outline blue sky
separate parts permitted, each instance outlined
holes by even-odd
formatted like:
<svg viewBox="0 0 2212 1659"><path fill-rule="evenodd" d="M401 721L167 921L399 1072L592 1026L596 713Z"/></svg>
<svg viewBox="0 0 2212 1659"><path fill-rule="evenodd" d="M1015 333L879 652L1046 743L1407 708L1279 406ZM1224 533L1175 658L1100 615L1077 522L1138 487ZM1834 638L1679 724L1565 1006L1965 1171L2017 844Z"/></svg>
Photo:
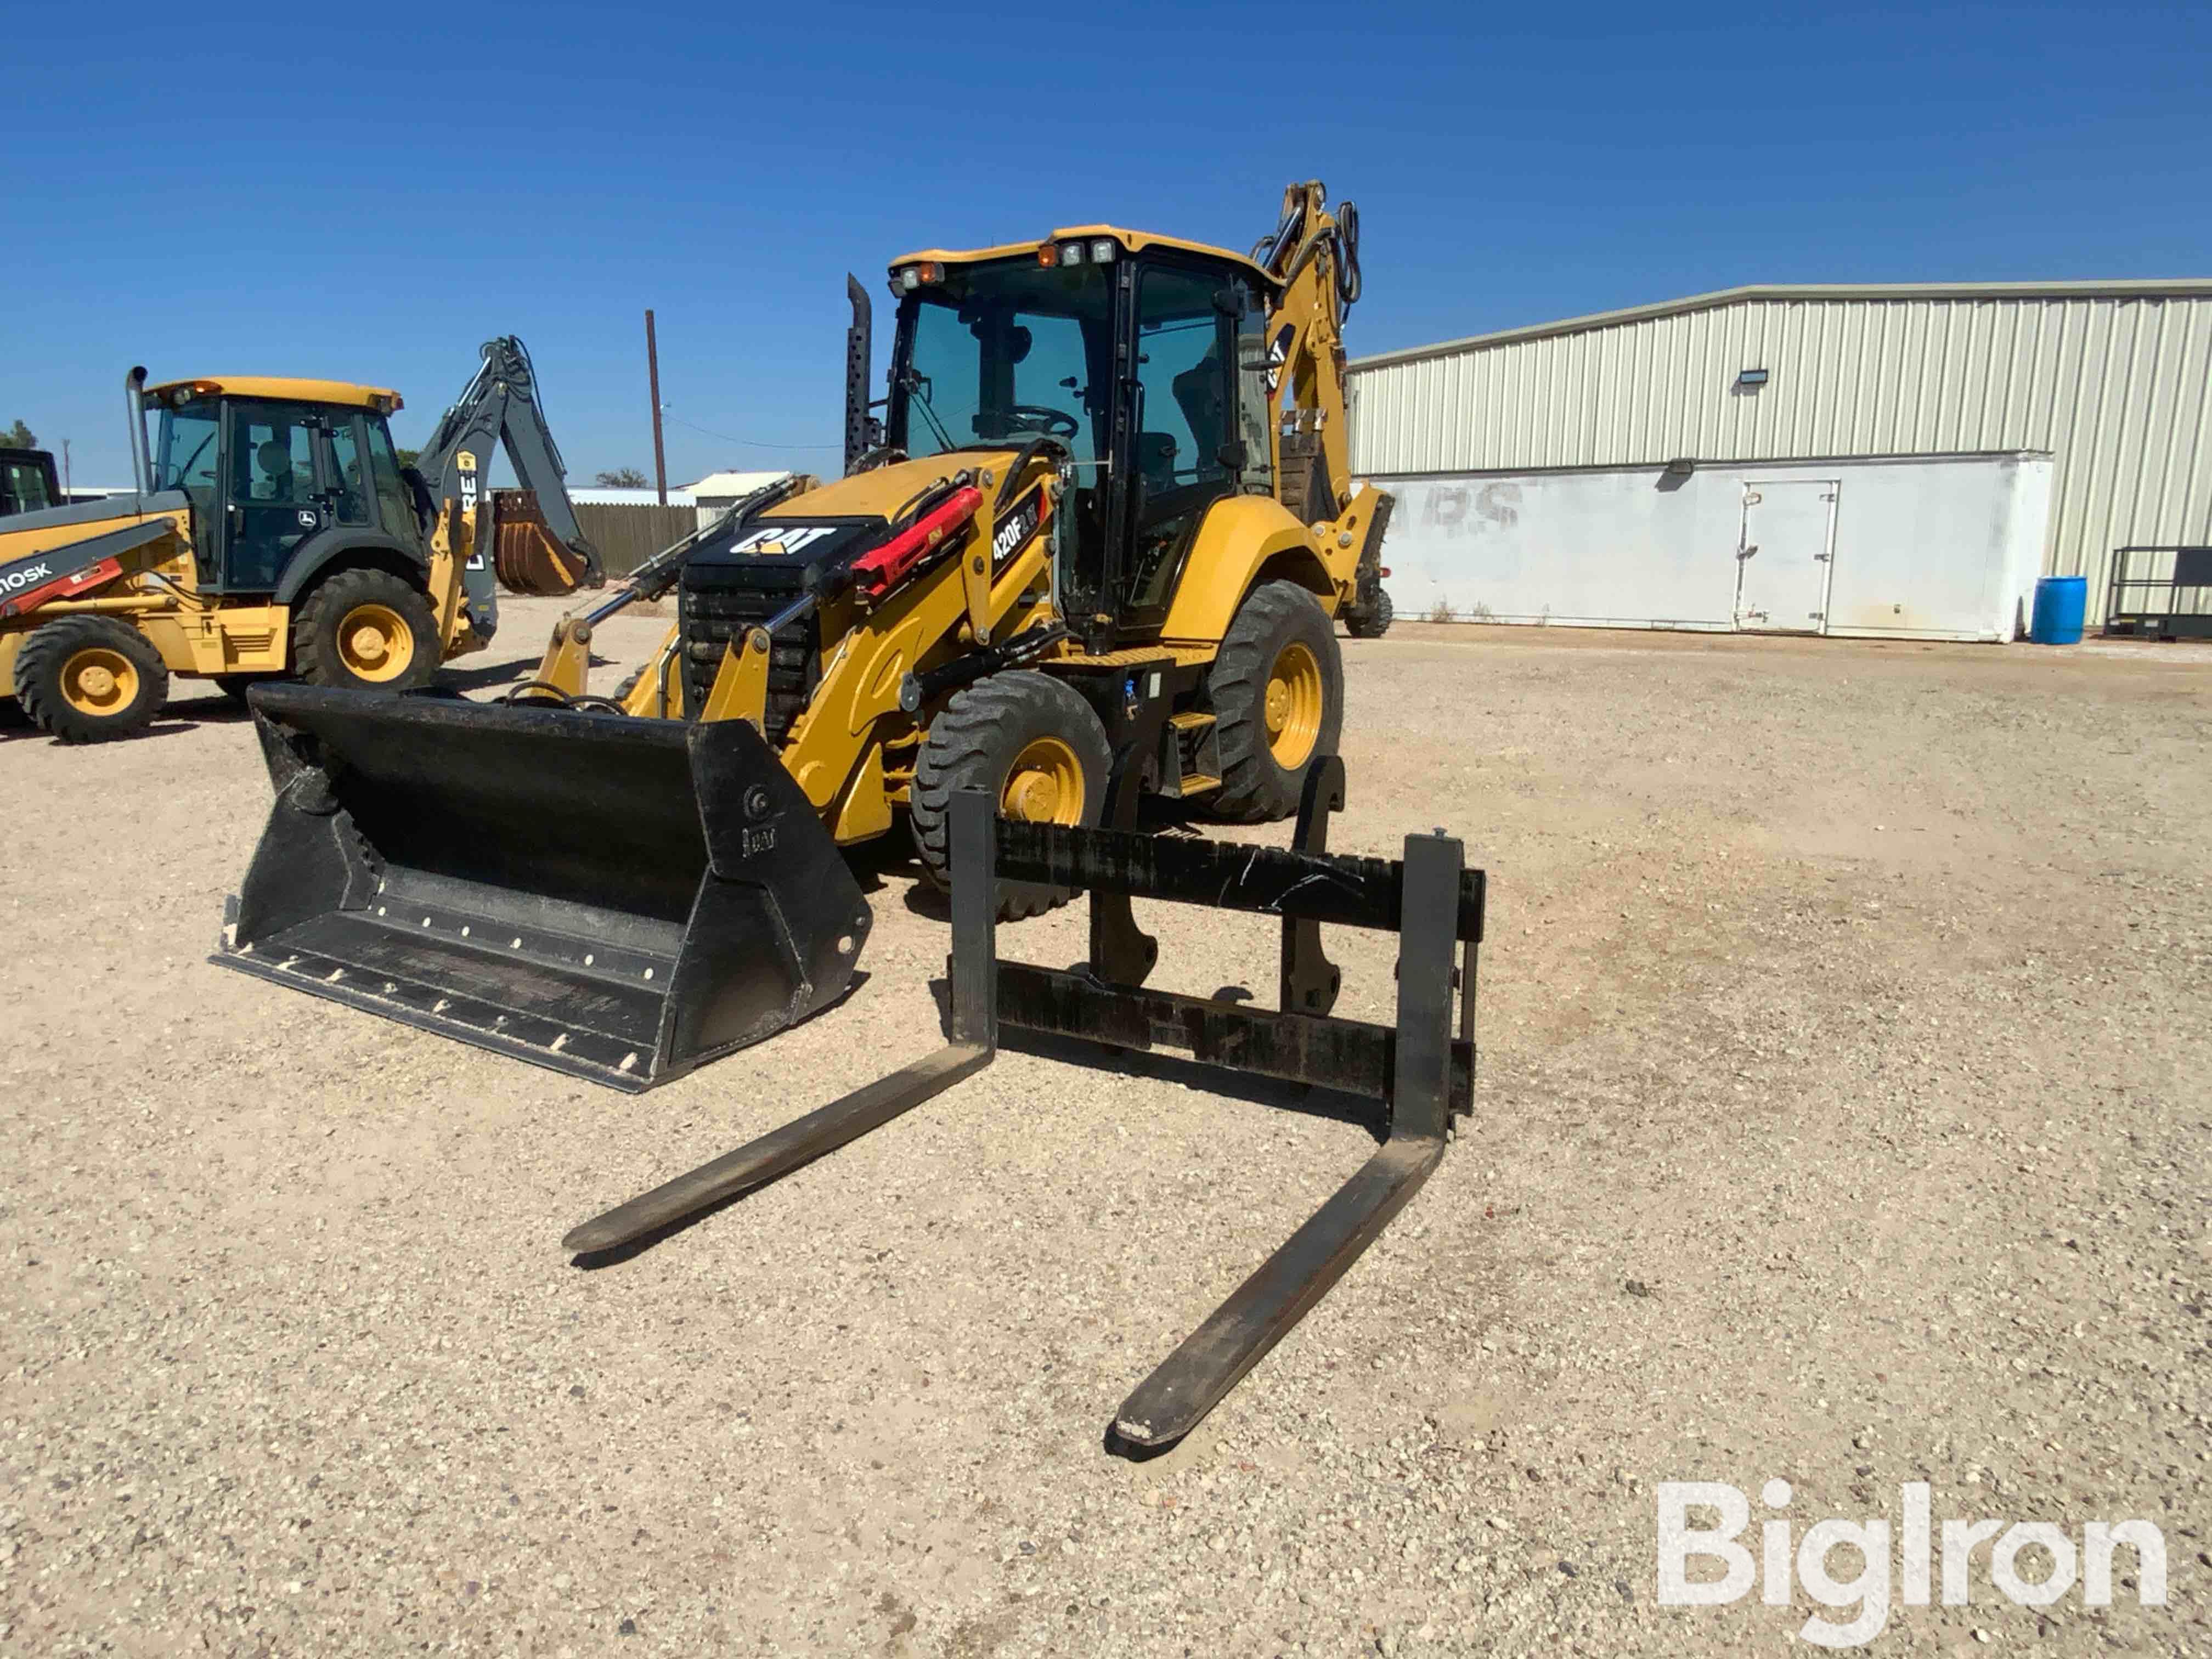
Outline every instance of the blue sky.
<svg viewBox="0 0 2212 1659"><path fill-rule="evenodd" d="M887 342L886 260L916 246L978 246L1099 218L1243 247L1269 229L1285 180L1316 175L1362 206L1368 293L1348 331L1354 355L1743 283L2212 275L2212 159L2203 90L2212 64L2212 7L1971 8L1339 5L637 7L148 8L127 4L17 7L8 27L11 192L0 265L0 425L21 416L53 448L70 437L79 483L124 480L123 374L295 373L397 386L400 442L416 442L472 369L479 340L514 331L531 345L574 483L605 466L652 467L641 313L658 311L672 483L718 466L837 466L846 270L878 296L878 356Z"/></svg>

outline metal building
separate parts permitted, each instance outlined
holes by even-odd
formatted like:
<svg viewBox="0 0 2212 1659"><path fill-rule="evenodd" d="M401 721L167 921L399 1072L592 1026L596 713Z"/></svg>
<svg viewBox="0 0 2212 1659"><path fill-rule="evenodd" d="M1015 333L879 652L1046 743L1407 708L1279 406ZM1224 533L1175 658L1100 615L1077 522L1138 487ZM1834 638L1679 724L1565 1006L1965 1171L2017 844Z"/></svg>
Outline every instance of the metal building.
<svg viewBox="0 0 2212 1659"><path fill-rule="evenodd" d="M2129 544L2212 544L2212 279L2160 282L1746 287L1358 359L1349 376L1355 470L1378 477L1754 461L2049 452L2056 464L2045 573L2087 575L2091 621L2101 621L2113 549Z"/></svg>

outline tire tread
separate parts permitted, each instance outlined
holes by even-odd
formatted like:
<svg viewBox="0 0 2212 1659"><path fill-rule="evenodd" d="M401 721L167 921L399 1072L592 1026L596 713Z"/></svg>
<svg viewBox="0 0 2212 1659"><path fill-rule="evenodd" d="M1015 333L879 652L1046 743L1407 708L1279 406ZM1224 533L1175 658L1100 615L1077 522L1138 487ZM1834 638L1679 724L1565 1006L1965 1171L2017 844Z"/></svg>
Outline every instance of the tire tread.
<svg viewBox="0 0 2212 1659"><path fill-rule="evenodd" d="M150 724L167 701L169 672L156 650L137 629L105 617L78 616L58 618L38 627L21 647L16 658L15 694L22 712L36 726L62 743L71 744L111 740L133 735ZM72 708L60 692L61 670L70 655L97 645L130 657L146 686L139 701L124 715L106 721L90 719Z"/></svg>

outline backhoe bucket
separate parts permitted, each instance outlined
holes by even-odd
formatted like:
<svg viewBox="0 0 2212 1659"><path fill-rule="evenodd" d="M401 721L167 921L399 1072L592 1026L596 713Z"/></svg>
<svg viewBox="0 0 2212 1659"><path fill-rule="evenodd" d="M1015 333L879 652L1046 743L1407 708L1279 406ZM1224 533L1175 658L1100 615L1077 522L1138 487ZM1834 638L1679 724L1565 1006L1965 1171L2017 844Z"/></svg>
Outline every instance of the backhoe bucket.
<svg viewBox="0 0 2212 1659"><path fill-rule="evenodd" d="M603 580L587 560L560 540L547 522L534 490L510 489L494 491L494 568L499 582L513 593L526 596L560 596L585 586L599 586Z"/></svg>
<svg viewBox="0 0 2212 1659"><path fill-rule="evenodd" d="M437 694L401 695L280 684L255 687L249 698L276 797L213 962L615 1088L640 1091L800 1021L843 994L872 921L866 900L817 815L756 729L745 721L684 722L481 704Z"/></svg>

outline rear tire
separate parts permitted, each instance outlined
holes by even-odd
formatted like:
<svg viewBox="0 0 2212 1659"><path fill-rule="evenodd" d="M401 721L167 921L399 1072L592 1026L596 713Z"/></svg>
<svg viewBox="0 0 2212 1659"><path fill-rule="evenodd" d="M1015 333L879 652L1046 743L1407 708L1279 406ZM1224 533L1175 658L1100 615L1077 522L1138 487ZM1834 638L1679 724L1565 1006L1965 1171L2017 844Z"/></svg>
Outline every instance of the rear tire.
<svg viewBox="0 0 2212 1659"><path fill-rule="evenodd" d="M96 743L134 735L149 725L167 701L168 671L153 646L137 630L109 617L80 616L58 619L38 628L20 648L15 665L15 694L24 713L37 726L64 744Z"/></svg>
<svg viewBox="0 0 2212 1659"><path fill-rule="evenodd" d="M1221 787L1206 799L1212 814L1226 821L1252 823L1286 817L1297 812L1306 775L1316 757L1336 752L1342 718L1343 680L1340 651L1331 620L1310 592L1293 581L1274 580L1259 586L1245 599L1226 631L1209 681L1223 775Z"/></svg>
<svg viewBox="0 0 2212 1659"><path fill-rule="evenodd" d="M1113 763L1104 730L1089 703L1067 684L1032 670L997 674L955 693L928 727L909 795L909 820L916 849L927 873L939 887L951 887L951 807L956 789L983 788L999 801L1000 817L1093 827L1099 823ZM997 908L1001 921L1020 920L1056 908L1075 896L1073 889L1002 880Z"/></svg>
<svg viewBox="0 0 2212 1659"><path fill-rule="evenodd" d="M1346 614L1346 630L1355 638L1378 638L1387 633L1395 618L1395 609L1388 592L1377 586L1374 605L1370 607L1349 610Z"/></svg>
<svg viewBox="0 0 2212 1659"><path fill-rule="evenodd" d="M416 690L432 684L440 665L441 652L434 613L425 594L400 578L381 569L357 568L339 572L318 586L295 617L292 639L295 672L302 679L323 686L395 691Z"/></svg>

